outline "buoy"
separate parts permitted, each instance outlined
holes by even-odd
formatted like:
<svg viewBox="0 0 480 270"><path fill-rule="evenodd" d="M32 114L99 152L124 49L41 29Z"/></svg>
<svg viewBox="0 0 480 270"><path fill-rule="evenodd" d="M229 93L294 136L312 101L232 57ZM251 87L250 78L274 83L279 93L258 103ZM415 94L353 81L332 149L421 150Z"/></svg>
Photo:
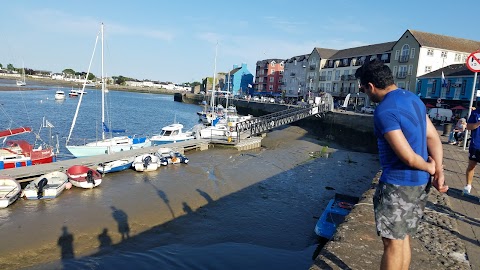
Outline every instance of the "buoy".
<svg viewBox="0 0 480 270"><path fill-rule="evenodd" d="M72 183L68 182L67 182L65 186L66 189L68 190L72 188Z"/></svg>

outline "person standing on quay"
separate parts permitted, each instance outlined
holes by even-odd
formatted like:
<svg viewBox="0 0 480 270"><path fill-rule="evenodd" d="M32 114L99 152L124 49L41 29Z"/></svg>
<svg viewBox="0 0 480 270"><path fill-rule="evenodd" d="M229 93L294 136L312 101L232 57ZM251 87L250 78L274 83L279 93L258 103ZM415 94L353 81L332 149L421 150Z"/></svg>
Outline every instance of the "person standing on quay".
<svg viewBox="0 0 480 270"><path fill-rule="evenodd" d="M480 113L477 109L471 108L473 109L468 119L466 129L471 131L470 141L469 148L469 162L466 171L466 186L464 187L463 194L469 195L471 191L472 185L473 180L474 170L478 162L480 162L480 132L478 132L478 128L480 125Z"/></svg>
<svg viewBox="0 0 480 270"><path fill-rule="evenodd" d="M379 103L374 113L374 131L378 143L380 163L383 171L373 199L377 234L382 237L384 249L380 269L408 269L411 260L410 237L416 232L419 221L422 217L431 183L441 192L446 192L449 187L444 185L443 162L443 149L438 133L428 117L425 106L418 96L409 91L397 87L394 83L393 76L390 68L378 60L373 60L364 64L356 71L355 76L359 81L359 88L361 92L365 92L373 102Z"/></svg>

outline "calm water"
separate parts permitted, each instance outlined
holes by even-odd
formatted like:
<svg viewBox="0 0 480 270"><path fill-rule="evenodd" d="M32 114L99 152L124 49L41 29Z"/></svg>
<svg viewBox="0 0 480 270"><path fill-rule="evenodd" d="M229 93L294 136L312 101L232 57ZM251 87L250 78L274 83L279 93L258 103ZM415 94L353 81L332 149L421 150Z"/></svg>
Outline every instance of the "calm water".
<svg viewBox="0 0 480 270"><path fill-rule="evenodd" d="M0 91L0 129L13 128L23 126L28 126L38 133L44 117L56 127L51 130L54 141L53 145L56 145L56 135L58 135L60 147L59 159L72 158L64 146L73 120L79 97L73 98L68 97L68 93L72 88L29 84L29 86L41 87L46 90L25 91ZM150 136L161 131L161 128L176 121L183 124L186 130L191 128L199 121L196 112L202 108L197 105L174 102L172 95L165 95L142 93L135 93L110 90L106 95L106 108L105 117L110 124L110 128L127 130L126 135ZM101 91L87 88L81 104L76 123L71 138L71 142L77 142L87 139L91 141L101 138ZM60 101L53 99L56 90L63 90L67 95L66 99ZM42 129L40 138L49 143L50 134L49 129ZM14 89L20 89L14 85L15 81L5 80L0 80L0 86L10 86ZM12 137L14 138L25 139L33 143L35 139L34 134Z"/></svg>

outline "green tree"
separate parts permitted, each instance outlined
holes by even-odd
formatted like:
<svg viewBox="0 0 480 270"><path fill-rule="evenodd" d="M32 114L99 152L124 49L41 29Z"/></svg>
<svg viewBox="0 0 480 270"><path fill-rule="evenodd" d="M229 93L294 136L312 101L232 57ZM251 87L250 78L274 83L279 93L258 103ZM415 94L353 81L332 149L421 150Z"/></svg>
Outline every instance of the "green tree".
<svg viewBox="0 0 480 270"><path fill-rule="evenodd" d="M0 69L3 69L3 66L0 62Z"/></svg>
<svg viewBox="0 0 480 270"><path fill-rule="evenodd" d="M122 76L121 74L120 76L116 77L115 82L117 84L121 85L125 85L125 83L127 79L127 78Z"/></svg>
<svg viewBox="0 0 480 270"><path fill-rule="evenodd" d="M64 69L62 72L62 73L71 75L75 75L76 72L72 69Z"/></svg>
<svg viewBox="0 0 480 270"><path fill-rule="evenodd" d="M87 79L90 80L94 80L96 77L94 74L90 73L89 74Z"/></svg>
<svg viewBox="0 0 480 270"><path fill-rule="evenodd" d="M7 70L12 71L15 69L13 65L12 64L8 64L7 66Z"/></svg>

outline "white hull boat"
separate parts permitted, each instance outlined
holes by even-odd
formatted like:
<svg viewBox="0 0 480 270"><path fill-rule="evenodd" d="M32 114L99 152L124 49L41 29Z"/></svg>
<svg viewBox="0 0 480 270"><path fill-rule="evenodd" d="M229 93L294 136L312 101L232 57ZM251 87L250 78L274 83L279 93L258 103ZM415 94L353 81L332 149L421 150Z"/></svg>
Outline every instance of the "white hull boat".
<svg viewBox="0 0 480 270"><path fill-rule="evenodd" d="M65 98L65 92L60 90L56 91L54 98L55 96L55 100L64 100Z"/></svg>
<svg viewBox="0 0 480 270"><path fill-rule="evenodd" d="M131 168L134 160L134 157L130 157L128 158L116 160L110 162L102 163L97 166L97 171L103 174L114 172L122 171Z"/></svg>
<svg viewBox="0 0 480 270"><path fill-rule="evenodd" d="M136 171L140 172L153 171L157 170L161 165L160 158L157 156L153 154L145 154L136 157L132 165Z"/></svg>
<svg viewBox="0 0 480 270"><path fill-rule="evenodd" d="M61 194L64 190L68 181L68 176L64 173L60 171L55 171L41 176L32 181L25 187L24 192L24 198L34 200L39 199L51 199L55 198Z"/></svg>
<svg viewBox="0 0 480 270"><path fill-rule="evenodd" d="M0 208L6 208L16 200L17 200L20 194L21 190L20 184L13 178L7 177L2 177L4 176L0 177Z"/></svg>
<svg viewBox="0 0 480 270"><path fill-rule="evenodd" d="M157 145L164 144L180 142L189 140L194 138L193 132L187 131L188 132L183 132L183 125L178 123L174 123L167 126L163 127L161 132L159 135L155 135L150 138L150 142L151 141L153 145Z"/></svg>

